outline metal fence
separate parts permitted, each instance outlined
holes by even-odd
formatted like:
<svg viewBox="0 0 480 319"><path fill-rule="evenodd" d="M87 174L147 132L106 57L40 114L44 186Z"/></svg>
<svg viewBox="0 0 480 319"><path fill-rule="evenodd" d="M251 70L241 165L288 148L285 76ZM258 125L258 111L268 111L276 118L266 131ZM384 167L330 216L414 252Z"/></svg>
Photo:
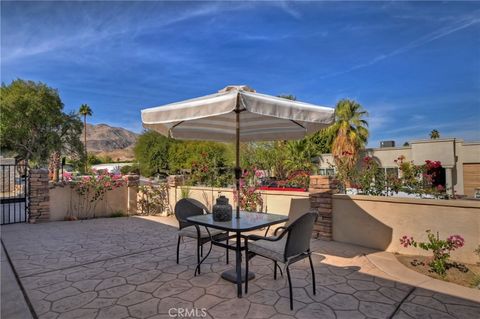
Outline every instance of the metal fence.
<svg viewBox="0 0 480 319"><path fill-rule="evenodd" d="M29 209L28 205L29 189L29 168L27 164L0 164L0 225L25 222L29 219L28 218Z"/></svg>

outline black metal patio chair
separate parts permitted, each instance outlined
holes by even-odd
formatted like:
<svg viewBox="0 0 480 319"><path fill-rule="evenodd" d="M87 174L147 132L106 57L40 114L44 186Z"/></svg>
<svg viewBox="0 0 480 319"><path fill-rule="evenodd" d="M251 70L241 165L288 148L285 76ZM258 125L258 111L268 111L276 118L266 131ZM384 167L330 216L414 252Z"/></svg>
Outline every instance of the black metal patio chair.
<svg viewBox="0 0 480 319"><path fill-rule="evenodd" d="M249 264L249 260L256 255L259 255L274 261L274 278L276 281L278 263L284 263L286 270L288 279L290 299L290 309L293 310L293 302L291 278L289 268L290 265L305 258L309 259L312 276L313 294L316 294L315 274L313 264L311 257L310 245L310 241L314 223L318 216L318 213L310 212L303 215L286 227L283 230L278 236L268 237L253 235L246 236L245 242L246 258L246 273L248 273ZM245 293L248 293L248 276L246 276L245 287Z"/></svg>
<svg viewBox="0 0 480 319"><path fill-rule="evenodd" d="M189 198L185 198L178 201L175 206L174 212L179 224L177 248L176 253L176 263L179 264L179 256L180 242L183 237L193 238L197 240L197 267L194 273L200 274L200 259L203 255L203 245L213 240L217 241L221 241L225 240L228 246L228 232L215 229L209 229L206 227L200 226L187 221L188 217L199 215L208 214L210 213L207 207L197 200ZM226 252L226 263L229 264L229 251L227 247Z"/></svg>

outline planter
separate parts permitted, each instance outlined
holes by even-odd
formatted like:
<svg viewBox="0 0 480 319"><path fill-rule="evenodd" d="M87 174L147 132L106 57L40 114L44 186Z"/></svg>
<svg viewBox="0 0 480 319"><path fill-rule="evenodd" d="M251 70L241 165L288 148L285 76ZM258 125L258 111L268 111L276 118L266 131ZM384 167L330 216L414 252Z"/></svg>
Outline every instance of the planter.
<svg viewBox="0 0 480 319"><path fill-rule="evenodd" d="M228 221L232 220L232 207L228 202L228 198L222 195L216 199L216 203L213 207L212 211L213 215L213 220L222 222L224 221Z"/></svg>

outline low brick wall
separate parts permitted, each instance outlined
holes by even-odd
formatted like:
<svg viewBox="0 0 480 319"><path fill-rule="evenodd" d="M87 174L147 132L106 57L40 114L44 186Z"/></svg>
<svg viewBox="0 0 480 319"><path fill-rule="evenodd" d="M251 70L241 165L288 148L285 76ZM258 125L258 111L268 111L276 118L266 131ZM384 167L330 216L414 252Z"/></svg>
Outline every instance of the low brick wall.
<svg viewBox="0 0 480 319"><path fill-rule="evenodd" d="M50 220L49 193L49 188L48 184L49 180L48 175L48 170L44 169L31 169L30 173L29 186L30 191L29 206L30 213L29 214L29 222L32 223L41 222Z"/></svg>
<svg viewBox="0 0 480 319"><path fill-rule="evenodd" d="M311 211L317 212L319 216L314 226L314 230L312 236L315 238L326 240L332 240L332 195L337 193L337 183L331 176L311 176L310 179L310 188L309 186Z"/></svg>

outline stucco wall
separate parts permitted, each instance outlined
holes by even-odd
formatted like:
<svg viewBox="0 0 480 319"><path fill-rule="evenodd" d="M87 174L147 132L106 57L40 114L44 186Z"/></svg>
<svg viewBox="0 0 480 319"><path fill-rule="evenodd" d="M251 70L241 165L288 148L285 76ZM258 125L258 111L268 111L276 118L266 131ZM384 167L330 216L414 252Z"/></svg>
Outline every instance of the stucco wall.
<svg viewBox="0 0 480 319"><path fill-rule="evenodd" d="M50 209L50 220L64 220L65 216L85 217L85 212L82 208L82 202L81 197L67 185L65 186L57 186L50 188L49 193L50 199L49 203ZM125 185L107 192L103 200L99 201L94 212L96 217L106 217L121 210L125 215L128 211L128 187ZM89 217L93 217L93 210L89 215Z"/></svg>
<svg viewBox="0 0 480 319"><path fill-rule="evenodd" d="M462 161L460 162L467 163L480 163L480 143L463 143L462 149L461 151Z"/></svg>
<svg viewBox="0 0 480 319"><path fill-rule="evenodd" d="M417 240L422 241L426 239L426 229L439 232L442 239L454 234L462 235L465 239L465 246L452 254L453 259L461 262L472 263L478 262L478 258L473 252L480 243L480 202L461 200L454 201L365 196L333 195L333 239L337 241L355 244L372 248L405 254L429 254L423 250L410 247L406 248L400 245L399 238L404 235L412 236Z"/></svg>
<svg viewBox="0 0 480 319"><path fill-rule="evenodd" d="M261 192L264 203L263 211L284 215L294 214L297 212L305 212L310 209L309 192L279 191L259 191ZM229 203L234 207L233 194L233 190L229 188L194 187L190 187L189 197L199 200L203 203L210 209L212 208L212 203L215 204L215 200L219 196L219 192L223 195L229 198ZM175 204L181 197L181 187L173 187L169 189L169 194L172 212Z"/></svg>
<svg viewBox="0 0 480 319"><path fill-rule="evenodd" d="M455 139L438 139L433 142L431 140L411 141L412 155L412 159L416 165L420 165L424 164L426 160L433 160L440 161L443 167L453 167L455 164L454 143Z"/></svg>
<svg viewBox="0 0 480 319"><path fill-rule="evenodd" d="M398 157L403 156L410 161L412 156L410 147L388 147L384 148L367 149L364 154L375 158L379 162L381 167L388 168L393 168L398 167L395 161Z"/></svg>

